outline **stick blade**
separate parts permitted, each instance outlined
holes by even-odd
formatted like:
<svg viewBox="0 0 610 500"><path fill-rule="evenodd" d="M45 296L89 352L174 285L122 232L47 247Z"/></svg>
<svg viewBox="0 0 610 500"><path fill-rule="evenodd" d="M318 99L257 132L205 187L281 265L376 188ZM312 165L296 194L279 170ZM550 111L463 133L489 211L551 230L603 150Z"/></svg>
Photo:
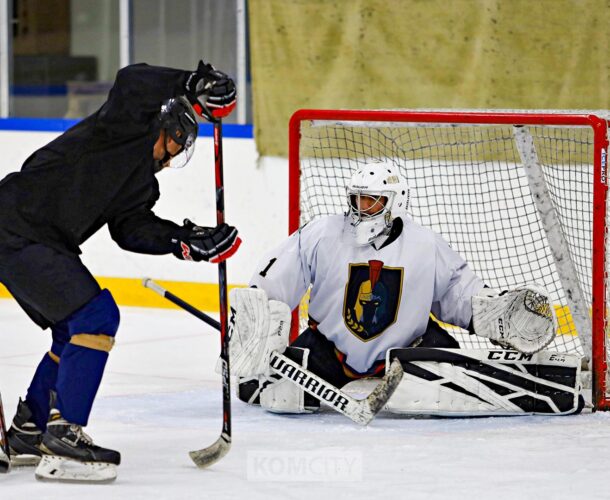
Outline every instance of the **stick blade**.
<svg viewBox="0 0 610 500"><path fill-rule="evenodd" d="M364 425L368 424L375 416L386 404L395 391L402 379L404 372L401 364L398 359L394 359L392 362L388 371L384 376L382 380L365 400L369 410L366 414L371 416Z"/></svg>
<svg viewBox="0 0 610 500"><path fill-rule="evenodd" d="M203 469L212 465L220 460L229 452L231 445L231 440L229 436L223 433L215 443L206 448L189 452L189 456L198 467Z"/></svg>

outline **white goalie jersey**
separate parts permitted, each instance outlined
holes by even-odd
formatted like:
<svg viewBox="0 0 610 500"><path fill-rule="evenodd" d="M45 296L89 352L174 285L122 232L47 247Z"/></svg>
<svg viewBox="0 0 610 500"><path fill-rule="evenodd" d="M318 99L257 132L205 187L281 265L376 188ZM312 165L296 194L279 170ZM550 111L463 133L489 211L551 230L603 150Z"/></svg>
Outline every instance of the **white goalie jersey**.
<svg viewBox="0 0 610 500"><path fill-rule="evenodd" d="M337 215L318 219L306 225L264 257L249 284L264 289L270 299L285 302L293 309L297 307L308 288L312 286L308 312L311 319L317 323L319 332L334 343L339 350L346 355L346 364L360 373L366 372L375 361L383 359L387 350L393 347L406 347L425 332L431 311L440 321L466 328L472 317L471 297L483 289L483 283L472 271L464 260L437 234L405 217L401 233L392 241L378 250L371 245L356 246L350 232L346 230L343 216Z"/></svg>

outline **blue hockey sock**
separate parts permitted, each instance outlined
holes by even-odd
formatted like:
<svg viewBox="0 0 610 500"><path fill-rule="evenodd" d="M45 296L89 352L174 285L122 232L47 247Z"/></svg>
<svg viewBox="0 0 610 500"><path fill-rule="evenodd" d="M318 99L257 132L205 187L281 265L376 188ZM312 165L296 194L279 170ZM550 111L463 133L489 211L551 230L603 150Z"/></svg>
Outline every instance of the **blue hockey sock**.
<svg viewBox="0 0 610 500"><path fill-rule="evenodd" d="M106 362L120 321L119 310L109 290L102 290L98 296L67 318L62 323L67 324L70 341L64 348L60 360L56 386L57 398L57 408L67 421L83 426L87 424L94 400L101 381Z"/></svg>
<svg viewBox="0 0 610 500"><path fill-rule="evenodd" d="M35 423L40 430L45 431L50 409L50 397L51 391L56 391L56 384L58 373L58 364L64 348L69 339L68 329L64 325L58 324L52 328L53 343L50 351L46 353L38 366L27 392L26 399L26 403L32 413L32 417Z"/></svg>
<svg viewBox="0 0 610 500"><path fill-rule="evenodd" d="M63 352L57 381L57 408L65 419L69 422L84 426L87 425L89 415L91 411L94 399L100 384L105 366L108 358L108 353L90 348L68 344Z"/></svg>

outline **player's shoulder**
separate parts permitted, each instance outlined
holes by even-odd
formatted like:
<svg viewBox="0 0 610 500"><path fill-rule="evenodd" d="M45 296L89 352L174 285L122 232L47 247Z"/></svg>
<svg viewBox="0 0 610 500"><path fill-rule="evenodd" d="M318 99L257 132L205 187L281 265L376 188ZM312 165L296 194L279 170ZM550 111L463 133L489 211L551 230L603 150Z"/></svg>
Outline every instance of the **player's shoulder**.
<svg viewBox="0 0 610 500"><path fill-rule="evenodd" d="M428 240L432 241L437 238L438 234L430 228L422 225L415 221L411 218L407 216L401 216L403 227L402 236L411 240L415 239L422 240Z"/></svg>
<svg viewBox="0 0 610 500"><path fill-rule="evenodd" d="M401 236L404 240L411 243L415 243L429 247L431 251L439 247L446 247L448 244L442 235L431 228L422 225L408 217L400 217L403 221L403 230Z"/></svg>
<svg viewBox="0 0 610 500"><path fill-rule="evenodd" d="M343 230L344 222L344 215L328 215L330 216L325 216L314 219L302 226L299 230L302 234L333 235L338 235Z"/></svg>
<svg viewBox="0 0 610 500"><path fill-rule="evenodd" d="M307 223L299 229L299 238L302 246L312 248L324 243L327 243L332 245L336 244L341 237L344 229L344 215L331 215L317 218Z"/></svg>

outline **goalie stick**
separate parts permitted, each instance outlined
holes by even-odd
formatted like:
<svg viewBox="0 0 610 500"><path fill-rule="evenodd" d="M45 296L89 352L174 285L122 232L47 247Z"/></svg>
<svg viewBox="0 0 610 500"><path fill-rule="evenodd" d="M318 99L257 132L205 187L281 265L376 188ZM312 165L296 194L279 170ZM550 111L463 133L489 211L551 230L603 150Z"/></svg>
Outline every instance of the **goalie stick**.
<svg viewBox="0 0 610 500"><path fill-rule="evenodd" d="M273 351L270 360L270 365L273 371L301 388L306 392L314 396L360 425L367 425L385 405L400 383L403 373L401 363L397 360L392 361L390 368L369 396L361 400L352 397L323 379L277 351ZM165 289L148 278L144 278L143 286L147 287L216 329L220 329L220 324L209 316Z"/></svg>
<svg viewBox="0 0 610 500"><path fill-rule="evenodd" d="M7 435L7 431L5 422L4 413L1 395L0 396L0 473L6 473L10 471L10 458L9 445Z"/></svg>

